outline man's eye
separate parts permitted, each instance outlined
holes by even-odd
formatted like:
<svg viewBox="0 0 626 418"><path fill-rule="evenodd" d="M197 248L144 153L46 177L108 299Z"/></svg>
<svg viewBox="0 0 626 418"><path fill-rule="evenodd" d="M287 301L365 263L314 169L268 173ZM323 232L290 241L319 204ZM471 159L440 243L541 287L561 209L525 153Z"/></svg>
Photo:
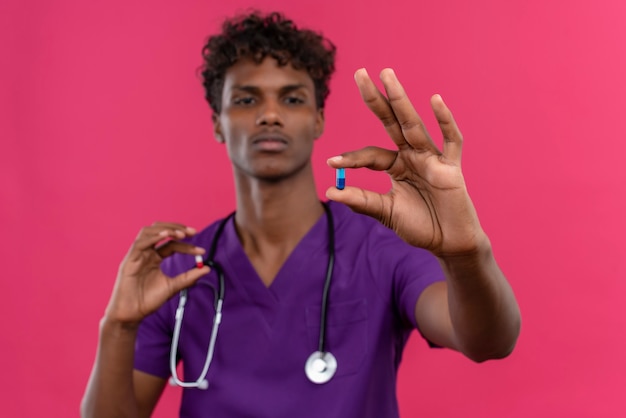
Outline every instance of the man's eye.
<svg viewBox="0 0 626 418"><path fill-rule="evenodd" d="M238 97L233 100L233 103L236 105L249 105L254 103L254 98L252 97Z"/></svg>
<svg viewBox="0 0 626 418"><path fill-rule="evenodd" d="M285 98L285 102L288 104L300 104L304 103L304 100L299 97L295 96L289 96Z"/></svg>

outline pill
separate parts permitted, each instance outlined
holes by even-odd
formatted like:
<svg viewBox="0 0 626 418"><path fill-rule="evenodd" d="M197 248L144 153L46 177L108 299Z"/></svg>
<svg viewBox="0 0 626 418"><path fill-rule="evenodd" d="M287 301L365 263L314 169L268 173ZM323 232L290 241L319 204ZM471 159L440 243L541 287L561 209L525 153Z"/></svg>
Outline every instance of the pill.
<svg viewBox="0 0 626 418"><path fill-rule="evenodd" d="M203 260L201 255L196 255L195 258L196 263L196 267L200 269L201 268L203 268L204 264Z"/></svg>
<svg viewBox="0 0 626 418"><path fill-rule="evenodd" d="M343 168L337 168L336 171L336 188L342 191L345 187L345 169Z"/></svg>

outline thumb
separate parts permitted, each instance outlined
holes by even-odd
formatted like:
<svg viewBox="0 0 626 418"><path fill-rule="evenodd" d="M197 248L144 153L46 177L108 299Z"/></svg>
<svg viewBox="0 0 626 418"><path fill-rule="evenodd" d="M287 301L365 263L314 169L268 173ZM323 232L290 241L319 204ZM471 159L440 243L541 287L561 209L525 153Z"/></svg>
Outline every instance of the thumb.
<svg viewBox="0 0 626 418"><path fill-rule="evenodd" d="M381 195L381 194L355 187L346 187L342 190L340 190L335 187L329 187L326 192L326 197L331 200L344 204L351 208L355 212L364 214L372 217L380 221L382 218L388 197Z"/></svg>
<svg viewBox="0 0 626 418"><path fill-rule="evenodd" d="M191 286L197 282L201 277L209 273L211 269L205 265L201 268L193 268L178 275L170 279L169 280L171 296Z"/></svg>

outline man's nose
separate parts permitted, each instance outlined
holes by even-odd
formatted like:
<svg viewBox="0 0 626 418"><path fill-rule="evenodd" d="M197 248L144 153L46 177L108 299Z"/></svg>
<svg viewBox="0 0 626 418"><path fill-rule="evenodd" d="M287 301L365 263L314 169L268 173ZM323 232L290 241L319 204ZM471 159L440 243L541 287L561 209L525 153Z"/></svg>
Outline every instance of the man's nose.
<svg viewBox="0 0 626 418"><path fill-rule="evenodd" d="M274 100L266 100L260 110L257 120L257 125L278 125L282 126L283 124L279 103Z"/></svg>

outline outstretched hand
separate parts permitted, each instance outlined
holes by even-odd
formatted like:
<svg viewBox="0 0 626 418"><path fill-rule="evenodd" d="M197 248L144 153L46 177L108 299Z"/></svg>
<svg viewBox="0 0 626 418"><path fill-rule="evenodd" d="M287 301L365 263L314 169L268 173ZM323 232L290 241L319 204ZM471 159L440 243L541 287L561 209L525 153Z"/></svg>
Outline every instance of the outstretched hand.
<svg viewBox="0 0 626 418"><path fill-rule="evenodd" d="M489 243L481 227L473 205L467 192L461 168L462 136L451 113L439 95L431 97L431 105L443 136L443 150L439 150L433 142L420 117L415 110L392 69L382 70L380 77L386 92L386 96L379 91L363 68L355 72L355 80L364 101L369 108L381 121L397 148L393 150L371 147L346 153L328 160L328 164L334 168L367 168L385 172L391 177L392 187L388 193L381 194L355 187L346 187L343 191L331 186L325 194L329 199L346 204L355 211L372 216L394 231L409 244L429 250L439 256L449 256L471 254Z"/></svg>
<svg viewBox="0 0 626 418"><path fill-rule="evenodd" d="M136 325L146 316L156 310L177 292L192 285L201 277L209 272L209 267L193 268L172 278L165 275L161 269L161 261L175 253L180 253L194 255L201 255L205 253L204 249L178 240L195 235L195 230L177 223L156 223L142 229L126 255L120 266L115 286L105 315L110 319L122 323Z"/></svg>

